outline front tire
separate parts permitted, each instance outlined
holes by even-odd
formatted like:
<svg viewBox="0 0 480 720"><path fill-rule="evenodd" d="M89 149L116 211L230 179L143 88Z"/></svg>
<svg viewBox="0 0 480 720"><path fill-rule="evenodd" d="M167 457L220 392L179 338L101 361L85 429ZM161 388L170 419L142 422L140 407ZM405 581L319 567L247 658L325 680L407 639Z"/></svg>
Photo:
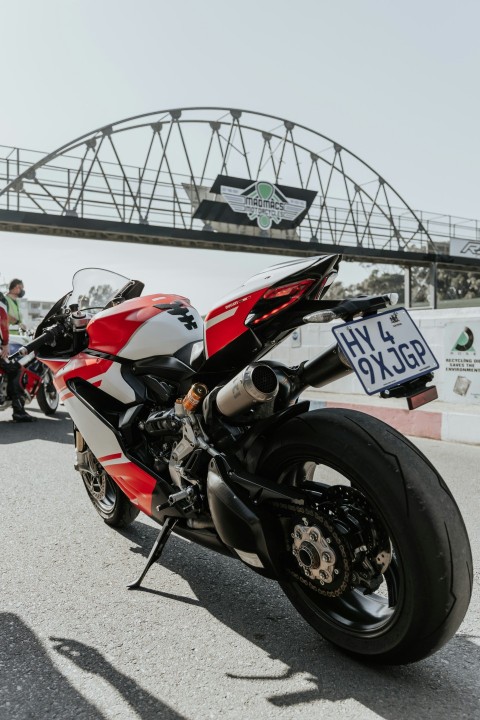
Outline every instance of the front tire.
<svg viewBox="0 0 480 720"><path fill-rule="evenodd" d="M58 408L59 402L59 395L53 383L53 378L50 371L48 370L43 378L36 397L39 407L46 416L51 416L55 414Z"/></svg>
<svg viewBox="0 0 480 720"><path fill-rule="evenodd" d="M131 524L139 514L139 510L132 504L128 498L100 464L91 451L87 450L83 465L80 471L87 493L95 509L107 525L117 528L124 528Z"/></svg>
<svg viewBox="0 0 480 720"><path fill-rule="evenodd" d="M372 417L352 410L326 409L298 415L276 431L275 438L265 449L257 468L257 473L277 482L303 487L308 497L318 499L320 491L333 482L342 504L352 503L351 511L347 509L339 523L331 506L326 519L315 499L309 501L311 511L291 516L289 532L283 532L284 552L278 559L285 569L281 574L280 583L289 599L306 620L325 638L347 651L374 660L393 664L417 661L436 651L454 635L465 615L471 595L473 571L468 536L456 503L441 477L421 452L396 430ZM339 548L347 534L349 511L354 529L363 521L370 524L369 537L386 538L391 544L390 565L379 578L380 586L361 587L352 580L358 577L347 565L348 552L340 558ZM349 580L329 598L325 591L335 586L335 576L313 572L329 581L312 581L311 563L318 544L289 539L304 536L302 522L314 535L321 527L320 536L337 546L335 571ZM351 487L338 490L338 485Z"/></svg>

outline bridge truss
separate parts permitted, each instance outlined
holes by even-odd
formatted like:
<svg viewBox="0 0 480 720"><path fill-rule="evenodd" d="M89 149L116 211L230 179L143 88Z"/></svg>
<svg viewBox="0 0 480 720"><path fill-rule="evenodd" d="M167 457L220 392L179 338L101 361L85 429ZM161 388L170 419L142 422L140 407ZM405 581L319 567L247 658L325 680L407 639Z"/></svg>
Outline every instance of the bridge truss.
<svg viewBox="0 0 480 720"><path fill-rule="evenodd" d="M0 159L0 229L90 238L302 256L341 251L347 258L406 264L438 263L473 268L476 261L451 257L448 250L453 222L446 227L445 219L415 213L385 179L359 157L326 136L293 122L261 113L223 108L189 108L161 111L133 117L99 128L45 155L13 148L3 148ZM207 221L199 216L199 206L205 201L225 203L213 186L218 176L258 180L312 192L314 199L300 225L287 229L251 227L214 218ZM478 225L465 222L452 230L466 239L479 240Z"/></svg>

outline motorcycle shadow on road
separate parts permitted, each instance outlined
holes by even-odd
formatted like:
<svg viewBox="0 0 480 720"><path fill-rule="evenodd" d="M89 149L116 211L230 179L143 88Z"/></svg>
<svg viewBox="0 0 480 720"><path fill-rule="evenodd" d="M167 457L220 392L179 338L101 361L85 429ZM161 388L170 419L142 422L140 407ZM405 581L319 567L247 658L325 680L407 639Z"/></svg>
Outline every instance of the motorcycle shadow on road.
<svg viewBox="0 0 480 720"><path fill-rule="evenodd" d="M322 701L338 702L353 699L387 720L409 720L413 717L461 719L480 717L480 639L458 634L434 656L409 666L380 666L354 659L325 641L297 614L276 583L255 574L236 560L212 552L173 536L159 562L170 571L179 574L189 585L201 604L223 625L256 645L272 658L272 675L245 675L239 656L239 672L226 672L226 678L233 683L248 683L252 694L262 694L262 682L278 683L278 692L267 694L266 699L275 706L284 708ZM157 533L155 528L137 522L120 534L137 544L131 551L146 557ZM159 575L153 566L145 582L150 592L163 593L151 588L159 585ZM302 691L291 692L291 685L302 685ZM278 673L278 661L286 667ZM182 604L179 615L186 611Z"/></svg>
<svg viewBox="0 0 480 720"><path fill-rule="evenodd" d="M39 410L28 407L28 413L35 417L36 422L22 423L15 423L11 421L10 411L5 412L6 417L0 417L0 445L6 445L38 439L56 443L69 444L73 444L72 433L72 422L70 417L65 411L59 411L53 416L47 417Z"/></svg>

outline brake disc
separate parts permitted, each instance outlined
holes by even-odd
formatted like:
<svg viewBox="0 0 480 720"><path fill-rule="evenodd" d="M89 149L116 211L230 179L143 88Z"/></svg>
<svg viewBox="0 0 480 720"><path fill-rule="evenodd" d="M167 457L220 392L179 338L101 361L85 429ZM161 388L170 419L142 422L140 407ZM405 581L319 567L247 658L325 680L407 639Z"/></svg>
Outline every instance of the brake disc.
<svg viewBox="0 0 480 720"><path fill-rule="evenodd" d="M286 549L284 569L289 576L319 594L328 597L337 597L353 587L361 587L368 592L377 590L382 581L382 575L389 566L392 554L390 541L382 523L376 518L368 502L361 492L347 486L335 486L326 490L320 503L315 499L315 507L306 507L280 502L273 503L284 519L283 526L286 533Z"/></svg>

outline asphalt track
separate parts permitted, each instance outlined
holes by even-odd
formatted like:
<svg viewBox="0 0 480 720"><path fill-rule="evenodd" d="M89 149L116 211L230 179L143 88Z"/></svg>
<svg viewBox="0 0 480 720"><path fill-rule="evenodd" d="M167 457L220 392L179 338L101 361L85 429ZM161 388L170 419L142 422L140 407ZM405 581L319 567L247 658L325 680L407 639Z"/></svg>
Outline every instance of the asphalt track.
<svg viewBox="0 0 480 720"><path fill-rule="evenodd" d="M361 719L380 718L387 720L480 718L480 521L480 447L425 440L416 442L444 475L460 506L470 534L476 567L474 594L468 615L455 638L432 658L407 667L372 667L347 657L316 635L289 604L275 583L259 577L233 559L220 556L176 537L167 545L162 561L150 570L143 593L128 591L124 585L140 571L156 534L153 524L143 517L122 534L107 527L95 513L74 470L71 425L63 409L51 420L32 408L39 421L33 425L10 424L10 410L0 415L0 480L1 486L0 553L0 720L130 719L283 718Z"/></svg>

